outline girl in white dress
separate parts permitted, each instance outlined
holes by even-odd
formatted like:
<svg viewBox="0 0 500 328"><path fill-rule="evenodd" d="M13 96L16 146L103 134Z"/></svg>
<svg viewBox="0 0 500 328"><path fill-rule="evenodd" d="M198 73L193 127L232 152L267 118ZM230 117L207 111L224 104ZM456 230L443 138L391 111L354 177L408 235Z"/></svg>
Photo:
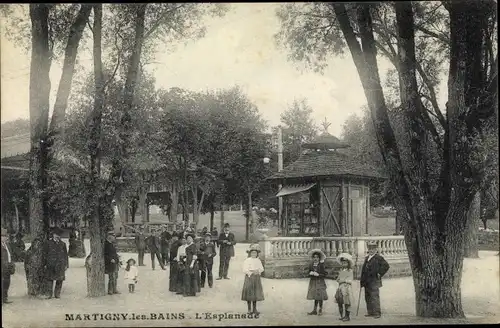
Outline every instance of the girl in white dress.
<svg viewBox="0 0 500 328"><path fill-rule="evenodd" d="M248 314L252 314L258 315L259 313L256 306L257 301L263 301L264 297L262 285L261 280L261 275L264 270L262 263L258 256L260 252L260 247L256 244L252 244L247 252L249 257L243 262L243 270L245 277L242 293L242 300L247 302L248 310ZM253 311L252 308L252 304L253 306Z"/></svg>
<svg viewBox="0 0 500 328"><path fill-rule="evenodd" d="M124 266L125 272L124 277L125 281L128 286L129 290L130 293L134 293L135 289L135 284L137 283L138 273L138 268L136 265L136 261L132 258L127 261L125 268Z"/></svg>

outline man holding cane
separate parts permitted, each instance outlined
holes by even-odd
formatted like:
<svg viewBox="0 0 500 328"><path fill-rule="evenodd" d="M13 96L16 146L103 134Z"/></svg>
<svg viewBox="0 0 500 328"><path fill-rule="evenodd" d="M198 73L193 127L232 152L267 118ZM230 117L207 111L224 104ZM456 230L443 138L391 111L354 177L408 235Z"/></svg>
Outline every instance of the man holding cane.
<svg viewBox="0 0 500 328"><path fill-rule="evenodd" d="M230 279L228 276L228 270L231 257L234 257L234 246L236 243L234 234L229 231L229 227L230 227L228 223L225 223L223 231L220 235L218 241L220 249L220 259L219 272L219 276L216 280L226 279Z"/></svg>
<svg viewBox="0 0 500 328"><path fill-rule="evenodd" d="M386 260L382 256L378 254L377 242L372 241L367 243L368 251L368 256L366 257L362 267L360 282L360 287L365 289L365 300L367 308L367 314L364 316L372 317L377 319L381 317L381 312L379 292L379 288L382 287L382 278L386 273L390 267ZM359 309L359 299L358 301L358 311ZM361 289L360 294L361 296Z"/></svg>

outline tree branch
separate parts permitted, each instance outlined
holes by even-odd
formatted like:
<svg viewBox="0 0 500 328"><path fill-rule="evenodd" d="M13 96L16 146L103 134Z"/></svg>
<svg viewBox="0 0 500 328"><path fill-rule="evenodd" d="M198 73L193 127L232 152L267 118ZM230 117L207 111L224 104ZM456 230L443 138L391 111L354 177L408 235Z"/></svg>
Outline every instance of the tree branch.
<svg viewBox="0 0 500 328"><path fill-rule="evenodd" d="M144 34L144 40L145 40L152 34L156 31L161 24L164 19L170 14L187 5L189 3L183 3L179 5L170 10L165 11L152 25L148 31Z"/></svg>
<svg viewBox="0 0 500 328"><path fill-rule="evenodd" d="M446 129L447 127L447 123L445 118L440 109L438 104L436 95L435 90L427 75L426 75L420 62L416 60L416 65L417 71L421 77L428 89L430 94L430 98L428 98L432 105L434 109L436 115L441 125Z"/></svg>
<svg viewBox="0 0 500 328"><path fill-rule="evenodd" d="M430 36L435 38L444 43L448 45L450 44L450 40L449 37L443 34L441 34L441 35L429 30L421 25L417 26L416 25L416 29Z"/></svg>

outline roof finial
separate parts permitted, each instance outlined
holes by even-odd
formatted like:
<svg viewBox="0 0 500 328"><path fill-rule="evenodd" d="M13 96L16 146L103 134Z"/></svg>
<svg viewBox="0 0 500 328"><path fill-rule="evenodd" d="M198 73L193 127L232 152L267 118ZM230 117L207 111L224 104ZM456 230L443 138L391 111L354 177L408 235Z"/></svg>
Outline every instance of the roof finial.
<svg viewBox="0 0 500 328"><path fill-rule="evenodd" d="M331 124L331 123L328 122L326 118L325 116L325 118L322 124L321 124L323 127L325 133L328 133L328 129Z"/></svg>

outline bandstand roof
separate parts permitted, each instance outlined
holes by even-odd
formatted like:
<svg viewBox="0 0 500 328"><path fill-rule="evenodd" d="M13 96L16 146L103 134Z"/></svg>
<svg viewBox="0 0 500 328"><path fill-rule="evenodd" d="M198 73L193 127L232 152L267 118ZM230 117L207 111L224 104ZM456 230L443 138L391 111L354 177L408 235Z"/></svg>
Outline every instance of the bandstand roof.
<svg viewBox="0 0 500 328"><path fill-rule="evenodd" d="M335 149L346 148L350 147L348 144L340 140L334 136L325 131L319 136L316 139L309 143L303 144L302 147L306 149Z"/></svg>
<svg viewBox="0 0 500 328"><path fill-rule="evenodd" d="M272 180L286 178L316 177L339 176L343 176L364 177L374 179L383 179L385 178L377 169L359 161L345 154L336 151L328 150L324 151L312 151L302 154L298 160L284 168L283 171L279 172L268 178L268 180Z"/></svg>

